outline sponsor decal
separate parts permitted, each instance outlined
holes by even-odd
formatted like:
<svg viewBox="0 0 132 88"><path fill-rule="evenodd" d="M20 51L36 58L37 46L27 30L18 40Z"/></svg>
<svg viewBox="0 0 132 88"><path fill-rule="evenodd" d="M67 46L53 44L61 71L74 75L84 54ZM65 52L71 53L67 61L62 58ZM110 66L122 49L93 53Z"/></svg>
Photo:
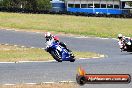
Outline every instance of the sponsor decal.
<svg viewBox="0 0 132 88"><path fill-rule="evenodd" d="M130 83L131 81L131 76L128 74L87 74L83 68L79 67L78 72L78 74L76 76L76 80L79 85L90 84L105 84L103 83L108 84L119 84Z"/></svg>

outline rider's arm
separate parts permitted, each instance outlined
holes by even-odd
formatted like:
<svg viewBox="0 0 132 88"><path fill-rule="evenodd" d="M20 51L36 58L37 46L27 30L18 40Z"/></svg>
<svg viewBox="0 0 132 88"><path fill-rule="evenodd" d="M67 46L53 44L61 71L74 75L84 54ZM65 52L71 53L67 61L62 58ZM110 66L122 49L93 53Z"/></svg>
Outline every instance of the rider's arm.
<svg viewBox="0 0 132 88"><path fill-rule="evenodd" d="M48 39L50 40L46 41L45 45L46 43L46 50L45 48L46 52L52 43L53 41L54 43L54 39L50 39L52 40Z"/></svg>
<svg viewBox="0 0 132 88"><path fill-rule="evenodd" d="M65 43L64 42L60 42L59 45L61 45L63 47L67 48Z"/></svg>

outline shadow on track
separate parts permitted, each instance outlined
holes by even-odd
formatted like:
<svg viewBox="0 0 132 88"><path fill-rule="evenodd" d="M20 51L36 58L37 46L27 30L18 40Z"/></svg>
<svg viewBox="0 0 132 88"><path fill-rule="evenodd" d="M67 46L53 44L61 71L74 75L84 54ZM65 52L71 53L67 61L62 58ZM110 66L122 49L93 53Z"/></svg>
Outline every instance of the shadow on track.
<svg viewBox="0 0 132 88"><path fill-rule="evenodd" d="M132 52L124 52L126 53L122 53L121 55L132 55Z"/></svg>

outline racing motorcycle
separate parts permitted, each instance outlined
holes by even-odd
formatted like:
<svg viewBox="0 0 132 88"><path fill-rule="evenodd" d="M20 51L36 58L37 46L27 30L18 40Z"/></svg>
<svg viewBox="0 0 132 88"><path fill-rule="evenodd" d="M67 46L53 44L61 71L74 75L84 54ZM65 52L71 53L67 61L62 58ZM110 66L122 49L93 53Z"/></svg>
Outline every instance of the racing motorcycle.
<svg viewBox="0 0 132 88"><path fill-rule="evenodd" d="M75 61L74 54L73 56L72 52L68 52L67 49L66 49L63 47L59 45L60 44L56 42L52 42L49 46L48 50L47 50L55 60L59 62L66 61L74 62Z"/></svg>
<svg viewBox="0 0 132 88"><path fill-rule="evenodd" d="M123 51L132 52L132 40L128 39L130 38L125 38L123 42L124 44L123 49L121 49L121 53Z"/></svg>

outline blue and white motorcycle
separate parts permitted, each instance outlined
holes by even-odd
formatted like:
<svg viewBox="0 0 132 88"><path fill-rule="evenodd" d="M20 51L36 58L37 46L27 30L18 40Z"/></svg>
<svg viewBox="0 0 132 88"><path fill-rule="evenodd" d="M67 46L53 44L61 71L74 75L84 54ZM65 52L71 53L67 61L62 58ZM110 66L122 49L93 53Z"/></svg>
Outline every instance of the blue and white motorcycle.
<svg viewBox="0 0 132 88"><path fill-rule="evenodd" d="M74 54L73 56L72 52L68 52L67 49L66 49L58 44L57 42L52 42L49 46L47 51L51 54L54 59L59 62L66 61L74 62L75 61Z"/></svg>

